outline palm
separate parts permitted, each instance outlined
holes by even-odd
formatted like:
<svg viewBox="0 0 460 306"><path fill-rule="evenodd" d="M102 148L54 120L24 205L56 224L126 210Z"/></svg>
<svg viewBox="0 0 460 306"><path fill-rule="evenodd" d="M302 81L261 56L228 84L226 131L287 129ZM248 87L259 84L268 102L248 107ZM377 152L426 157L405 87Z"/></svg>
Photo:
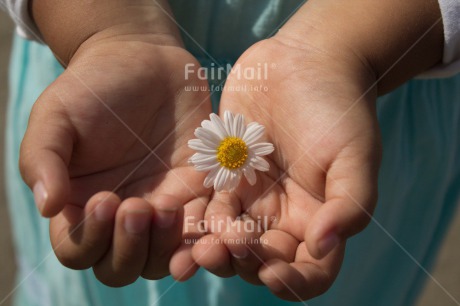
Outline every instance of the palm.
<svg viewBox="0 0 460 306"><path fill-rule="evenodd" d="M359 171L359 167L370 167L369 172L373 172L378 164L378 142L376 122L371 106L372 97L359 101L356 106L348 110L352 104L360 98L363 89L346 82L346 71L334 70L333 64L324 69L317 61L325 60L332 61L323 54L302 51L271 39L252 46L238 61L242 68L259 66L262 62L270 66L267 79L249 81L230 76L225 88L247 86L267 88L267 92L253 91L237 92L225 91L222 98L221 109L244 114L248 122L256 121L265 126L268 140L274 143L275 151L268 159L271 166L269 173L258 173L258 180L255 187L243 182L234 194L215 194L206 212L206 219L210 220L224 211L233 219L243 213L253 219L269 226L258 233L244 233L236 230L220 233L222 239L233 237L260 237L268 244L263 247L247 244L251 254L246 261L234 260L232 268L245 279L257 283L260 279L273 290L281 284L276 275L286 275L273 264L271 269L259 269L261 263L277 258L289 263L301 273L304 268L313 280L315 274L322 275L322 284L318 284L316 292L314 285L303 297L311 297L324 290L325 283L330 284L338 271L343 254L343 245L322 259L315 259L305 246L306 235L322 230L320 221L315 217L324 203L345 194L353 198L354 188L342 179L351 171ZM198 261L211 266L219 266L216 261L205 257L214 255L198 252L202 258ZM277 294L292 299L299 299L292 294L297 289L293 286ZM233 252L242 252L240 245L226 245ZM370 185L375 184L375 177L369 177ZM254 264L252 268L247 267L251 260ZM283 279L284 285L291 283Z"/></svg>
<svg viewBox="0 0 460 306"><path fill-rule="evenodd" d="M80 50L73 58L68 68L43 94L34 106L31 116L30 126L24 142L28 145L35 140L37 132L44 131L47 138L45 142L60 145L51 151L56 152L67 166L71 193L64 211L51 220L51 239L58 257L65 265L75 268L86 268L97 264L103 272L98 273L106 283L116 285L129 283L141 274L149 278L162 277L169 272L180 278L186 278L195 270L190 267L192 261L188 246L180 242L182 222L178 216L174 229L168 230L153 228L148 252L148 235L141 239L125 238L117 232L121 226L125 209L117 211L117 221L105 222L93 221L94 201L122 203L114 198L113 191L132 210L147 209L145 200L154 204L158 196L170 195L181 204L180 212L197 220L202 219L205 207L211 192L201 184L205 174L196 172L187 162L191 152L186 143L193 135L194 128L211 112L208 93L204 91L196 92L186 90L187 86L202 86L205 81L190 77L187 81L184 77L184 65L197 62L184 48L133 41L127 42L124 36L121 41L105 41ZM178 249L178 258L173 266L178 268L174 271L168 271L168 265L174 249ZM129 277L121 277L124 270ZM131 259L138 268L133 268Z"/></svg>
<svg viewBox="0 0 460 306"><path fill-rule="evenodd" d="M194 60L185 50L175 47L144 46L131 46L132 50L124 46L121 52L101 58L106 48L121 49L115 46L103 46L104 50L97 49L84 53L84 57L77 57L57 83L60 87L59 91L68 96L63 97L54 105L47 107L54 107L67 116L74 139L74 146L69 165L69 171L75 193L72 199L78 203L86 203L90 195L100 190L115 190L123 198L134 196L142 196L153 191L157 193L175 193L185 203L198 196L206 195L208 191L195 182L200 174L194 171L187 163L189 154L186 144L187 140L192 137L194 128L210 111L206 93L194 93L183 91L187 85L197 84L198 80L183 80L183 64Z"/></svg>

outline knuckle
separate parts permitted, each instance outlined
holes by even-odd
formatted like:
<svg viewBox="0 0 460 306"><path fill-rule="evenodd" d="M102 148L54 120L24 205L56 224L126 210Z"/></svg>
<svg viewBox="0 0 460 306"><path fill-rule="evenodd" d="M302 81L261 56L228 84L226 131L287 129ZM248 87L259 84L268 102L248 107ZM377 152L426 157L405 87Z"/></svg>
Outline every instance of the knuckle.
<svg viewBox="0 0 460 306"><path fill-rule="evenodd" d="M138 276L137 275L133 276L122 275L121 273L117 273L113 271L109 272L105 271L101 271L97 269L93 269L93 272L96 278L102 283L107 286L115 288L126 286L133 283L137 280Z"/></svg>
<svg viewBox="0 0 460 306"><path fill-rule="evenodd" d="M23 179L27 180L27 175L30 169L29 170L30 161L29 163L30 158L30 154L26 153L22 146L21 145L19 160L19 167L20 173Z"/></svg>
<svg viewBox="0 0 460 306"><path fill-rule="evenodd" d="M53 240L53 236L51 240L53 247L54 253L62 265L71 269L78 270L86 269L90 267L100 258L95 255L94 248L94 244L90 244L84 239L82 240L80 245L74 245L69 242L75 240L75 236L71 236L66 235L63 239L61 238L64 231ZM75 235L78 233L73 233ZM69 243L64 242L68 241Z"/></svg>
<svg viewBox="0 0 460 306"><path fill-rule="evenodd" d="M149 257L149 259L145 266L143 271L141 275L144 278L150 280L156 280L161 279L169 275L170 274L169 267L170 256L166 256L168 257Z"/></svg>
<svg viewBox="0 0 460 306"><path fill-rule="evenodd" d="M141 276L145 279L148 280L159 280L169 275L170 275L169 269L167 268L160 269L158 268L154 270L147 269L143 272Z"/></svg>
<svg viewBox="0 0 460 306"><path fill-rule="evenodd" d="M362 231L363 230L368 226L371 220L371 215L367 213L363 213L357 218L356 223L356 233L353 234L355 234Z"/></svg>
<svg viewBox="0 0 460 306"><path fill-rule="evenodd" d="M59 247L54 249L55 254L60 263L66 267L72 269L77 270L81 270L89 268L91 264L88 260L88 259L83 256L74 253L61 247Z"/></svg>

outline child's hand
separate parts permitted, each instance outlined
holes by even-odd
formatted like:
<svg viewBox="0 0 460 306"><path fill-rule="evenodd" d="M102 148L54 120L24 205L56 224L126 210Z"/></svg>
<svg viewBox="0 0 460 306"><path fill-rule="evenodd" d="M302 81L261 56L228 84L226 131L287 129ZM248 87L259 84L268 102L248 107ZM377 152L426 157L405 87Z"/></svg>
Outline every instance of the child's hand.
<svg viewBox="0 0 460 306"><path fill-rule="evenodd" d="M158 279L170 273L177 278L186 278L195 272L196 267L191 257L190 245L182 244L182 225L184 214L201 220L210 191L202 186L204 175L195 171L187 162L191 152L186 143L193 135L194 129L211 111L207 92L184 92L185 85L207 86L206 82L193 78L184 80L184 65L197 62L182 46L176 35L161 33L137 33L135 29L124 28L122 34L117 27L97 33L78 47L66 70L40 97L33 107L28 128L21 149L20 163L24 179L34 191L39 209L44 216L51 217L50 230L51 241L57 257L64 265L78 269L93 267L96 275L102 282L114 286L130 284L139 276L151 279Z"/></svg>
<svg viewBox="0 0 460 306"><path fill-rule="evenodd" d="M226 83L221 105L222 109L244 114L248 121L256 121L265 126L268 140L275 144L275 152L268 158L271 166L269 173L259 173L256 185L252 187L245 182L232 194L216 193L204 213L211 232L213 223L228 217L234 219L242 214L243 218L230 227L215 230L194 246L193 255L197 263L218 275L227 276L236 273L249 282L266 284L278 297L291 300L303 300L319 295L330 287L340 268L346 239L362 230L368 223L376 202L380 144L375 102L377 95L389 90L439 61L442 51L442 27L439 23L439 10L437 1L425 1L422 7L418 1L376 1L356 0L344 2L329 0L312 0L307 2L274 37L250 47L236 64L240 72L256 70L266 64L269 69L267 78L250 80L231 75ZM253 227L251 223L261 224L261 228ZM400 58L404 52L409 52L407 57Z"/></svg>
<svg viewBox="0 0 460 306"><path fill-rule="evenodd" d="M237 189L235 194L215 194L206 211L205 219L211 224L216 220L229 216L233 218L245 212L245 218L238 222L255 222L269 227L255 232L243 229L252 227L237 226L203 237L202 242L194 246L193 254L198 263L218 275L231 275L233 271L249 282L266 284L279 297L296 300L310 298L323 292L330 286L338 272L341 263L346 238L360 231L365 227L374 208L377 192L377 173L379 161L380 147L375 108L375 90L361 96L372 83L372 76L363 67L353 67L350 62L318 50L302 50L290 44L290 41L276 37L252 46L236 63L242 69L268 64L269 69L267 79L251 81L240 79L235 75L230 75L222 99L221 109L244 114L248 122L255 121L265 126L268 140L275 144L275 152L268 158L271 166L269 173L258 172L258 180L254 187L245 182ZM267 88L266 92L255 91L235 92L231 88L242 85ZM212 237L220 239L234 256L227 255L227 249L221 245L212 243ZM258 238L262 244L254 244ZM357 76L358 68L362 74ZM241 239L239 244L234 239Z"/></svg>

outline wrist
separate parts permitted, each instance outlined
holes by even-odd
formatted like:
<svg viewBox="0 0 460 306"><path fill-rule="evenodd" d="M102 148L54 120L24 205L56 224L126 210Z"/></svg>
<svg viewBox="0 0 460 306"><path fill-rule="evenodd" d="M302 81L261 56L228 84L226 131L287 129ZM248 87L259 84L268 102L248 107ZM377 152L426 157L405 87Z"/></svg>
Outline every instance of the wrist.
<svg viewBox="0 0 460 306"><path fill-rule="evenodd" d="M336 53L344 53L346 57L356 57L370 69L378 82L377 87L379 96L393 89L409 79L432 67L441 60L443 51L443 33L440 10L437 0L411 0L403 1L397 0L379 1L357 0L346 1L324 0L311 0L306 3L288 22L282 29L280 34L294 36L308 44L316 44L327 52ZM311 38L306 42L305 37Z"/></svg>
<svg viewBox="0 0 460 306"><path fill-rule="evenodd" d="M133 38L151 43L178 46L182 45L179 32L174 22L166 0L161 0L154 2L147 0L140 0L130 1L126 0L118 1L103 0L90 2L84 1L33 0L31 4L32 15L45 41L53 51L60 62L65 66L69 63L73 56L82 45L116 38L128 40Z"/></svg>
<svg viewBox="0 0 460 306"><path fill-rule="evenodd" d="M302 50L304 63L295 63L301 68L311 70L318 70L322 73L333 76L334 80L346 84L352 84L351 87L355 89L353 96L362 101L375 101L377 94L377 87L376 85L377 75L372 66L363 55L355 51L350 45L343 41L337 39L329 33L308 24L303 24L302 27L294 27L292 30L284 27L272 38L281 43L295 49ZM356 101L350 101L351 104Z"/></svg>

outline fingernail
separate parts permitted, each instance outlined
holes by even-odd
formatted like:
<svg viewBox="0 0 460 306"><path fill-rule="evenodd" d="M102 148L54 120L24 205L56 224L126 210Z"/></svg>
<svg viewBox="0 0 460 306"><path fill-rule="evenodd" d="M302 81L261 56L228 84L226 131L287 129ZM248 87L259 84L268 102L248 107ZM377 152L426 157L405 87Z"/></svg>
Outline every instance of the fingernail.
<svg viewBox="0 0 460 306"><path fill-rule="evenodd" d="M240 247L236 250L231 250L231 255L237 259L243 259L247 257L248 255L248 251L246 246L242 247Z"/></svg>
<svg viewBox="0 0 460 306"><path fill-rule="evenodd" d="M321 254L323 255L321 256L325 256L340 243L340 240L338 236L334 233L331 233L321 240L320 241L318 246Z"/></svg>
<svg viewBox="0 0 460 306"><path fill-rule="evenodd" d="M96 209L95 207L94 213L96 220L101 221L109 221L113 219L115 215L116 209L114 203L102 202L98 204L97 203Z"/></svg>
<svg viewBox="0 0 460 306"><path fill-rule="evenodd" d="M124 223L125 230L129 233L134 234L141 234L145 232L150 224L150 218L151 220L150 212L144 211L140 211L136 212L130 212L125 216Z"/></svg>
<svg viewBox="0 0 460 306"><path fill-rule="evenodd" d="M173 210L167 211L162 211L158 210L156 213L156 220L155 220L158 227L166 229L166 228L170 228L174 223L176 219L177 211Z"/></svg>
<svg viewBox="0 0 460 306"><path fill-rule="evenodd" d="M42 212L42 210L45 204L48 197L48 194L43 183L40 181L36 183L33 188L34 199L37 207L40 212Z"/></svg>

